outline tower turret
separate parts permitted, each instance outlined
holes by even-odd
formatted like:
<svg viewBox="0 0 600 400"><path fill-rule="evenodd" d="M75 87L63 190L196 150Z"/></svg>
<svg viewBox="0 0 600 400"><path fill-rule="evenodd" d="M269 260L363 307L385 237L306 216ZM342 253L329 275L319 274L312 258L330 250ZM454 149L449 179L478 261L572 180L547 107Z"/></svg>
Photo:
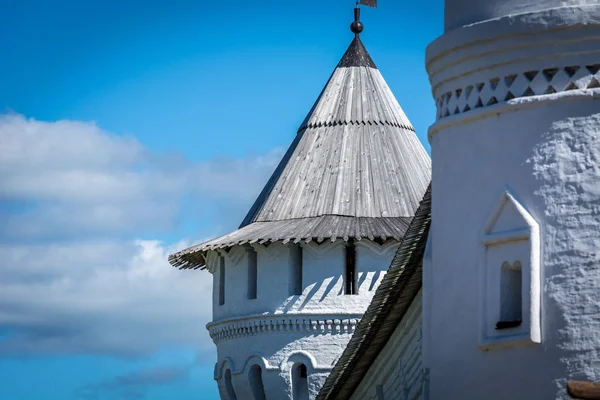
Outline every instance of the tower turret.
<svg viewBox="0 0 600 400"><path fill-rule="evenodd" d="M214 370L222 399L313 399L347 343L381 280L430 180L430 160L415 134L414 130L358 36L363 27L357 17L352 27L355 36L314 105L301 125L290 147L238 229L232 233L187 249L170 257L172 265L185 269L207 269L213 276L213 320L207 327L217 347L218 359Z"/></svg>
<svg viewBox="0 0 600 400"><path fill-rule="evenodd" d="M567 399L567 380L600 380L598 345L600 341L600 321L597 310L600 299L600 165L600 51L596 42L600 31L600 4L594 0L446 0L446 33L427 47L427 66L437 107L437 120L429 129L433 160L432 227L430 245L432 261L424 267L423 315L424 319L424 365L430 368L430 397L458 399Z"/></svg>

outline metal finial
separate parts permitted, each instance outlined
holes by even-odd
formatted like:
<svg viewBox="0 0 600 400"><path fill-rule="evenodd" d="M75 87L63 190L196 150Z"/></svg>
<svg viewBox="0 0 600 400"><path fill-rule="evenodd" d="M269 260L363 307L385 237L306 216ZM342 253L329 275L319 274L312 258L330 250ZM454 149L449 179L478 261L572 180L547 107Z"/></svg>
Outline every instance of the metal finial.
<svg viewBox="0 0 600 400"><path fill-rule="evenodd" d="M354 19L355 19L350 26L351 31L357 35L358 35L363 31L364 27L362 23L361 21L360 23L360 9L358 6L358 2L357 5L354 9Z"/></svg>

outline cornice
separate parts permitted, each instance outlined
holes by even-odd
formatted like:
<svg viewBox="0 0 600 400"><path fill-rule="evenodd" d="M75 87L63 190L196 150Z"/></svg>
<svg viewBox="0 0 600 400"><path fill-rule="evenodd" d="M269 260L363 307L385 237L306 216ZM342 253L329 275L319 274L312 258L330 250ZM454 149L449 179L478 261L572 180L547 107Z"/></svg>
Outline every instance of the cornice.
<svg viewBox="0 0 600 400"><path fill-rule="evenodd" d="M486 80L470 82L465 85L443 93L436 100L437 116L438 120L454 115L467 113L478 108L485 108L500 103L505 103L515 99L537 96L566 93L571 91L586 90L596 90L600 88L600 52L598 58L599 63L587 64L558 65L549 63L548 68L534 69L514 73L499 75Z"/></svg>
<svg viewBox="0 0 600 400"><path fill-rule="evenodd" d="M440 119L429 128L428 135L428 139L430 143L439 132L452 127L471 123L475 121L497 116L505 113L537 107L542 107L550 103L600 99L600 89L580 89L559 93L518 98L473 110L466 113L461 113L457 115L451 115L446 118Z"/></svg>
<svg viewBox="0 0 600 400"><path fill-rule="evenodd" d="M430 130L430 136L438 130L440 121L448 119L453 121L483 117L486 109L498 111L506 104L509 108L517 104L531 105L539 101L558 100L563 96L572 99L576 96L583 97L600 88L600 48L596 45L600 39L600 6L588 6L566 7L527 14L504 17L467 26L448 33L435 41L427 49L427 67L436 104L436 127Z"/></svg>
<svg viewBox="0 0 600 400"><path fill-rule="evenodd" d="M362 314L283 314L281 315L255 315L218 321L207 324L210 336L217 345L221 342L254 335L298 333L315 335L332 334L352 334Z"/></svg>

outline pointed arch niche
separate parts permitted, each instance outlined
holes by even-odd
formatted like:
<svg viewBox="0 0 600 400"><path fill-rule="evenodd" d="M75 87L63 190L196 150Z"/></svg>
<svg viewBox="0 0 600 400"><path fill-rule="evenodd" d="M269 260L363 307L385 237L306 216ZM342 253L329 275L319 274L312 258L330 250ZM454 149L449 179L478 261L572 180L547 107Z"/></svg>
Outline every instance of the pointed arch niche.
<svg viewBox="0 0 600 400"><path fill-rule="evenodd" d="M519 203L507 189L501 196L483 228L481 239L484 250L481 285L482 305L481 348L486 350L498 346L507 346L541 342L540 277L540 250L539 227L537 223L524 206Z"/></svg>

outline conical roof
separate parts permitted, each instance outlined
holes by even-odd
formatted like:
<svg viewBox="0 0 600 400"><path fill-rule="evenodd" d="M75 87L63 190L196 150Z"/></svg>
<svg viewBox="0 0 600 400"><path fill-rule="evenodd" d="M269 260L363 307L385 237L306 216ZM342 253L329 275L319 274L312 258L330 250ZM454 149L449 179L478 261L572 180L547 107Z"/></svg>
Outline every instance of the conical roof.
<svg viewBox="0 0 600 400"><path fill-rule="evenodd" d="M316 241L356 238L364 238L385 240L389 238L400 240L417 208L430 180L430 159L414 132L413 128L357 34L325 86L319 97L298 130L296 137L237 231L190 248L171 256L170 263L181 268L196 268L204 266L204 253L209 250L249 243Z"/></svg>

